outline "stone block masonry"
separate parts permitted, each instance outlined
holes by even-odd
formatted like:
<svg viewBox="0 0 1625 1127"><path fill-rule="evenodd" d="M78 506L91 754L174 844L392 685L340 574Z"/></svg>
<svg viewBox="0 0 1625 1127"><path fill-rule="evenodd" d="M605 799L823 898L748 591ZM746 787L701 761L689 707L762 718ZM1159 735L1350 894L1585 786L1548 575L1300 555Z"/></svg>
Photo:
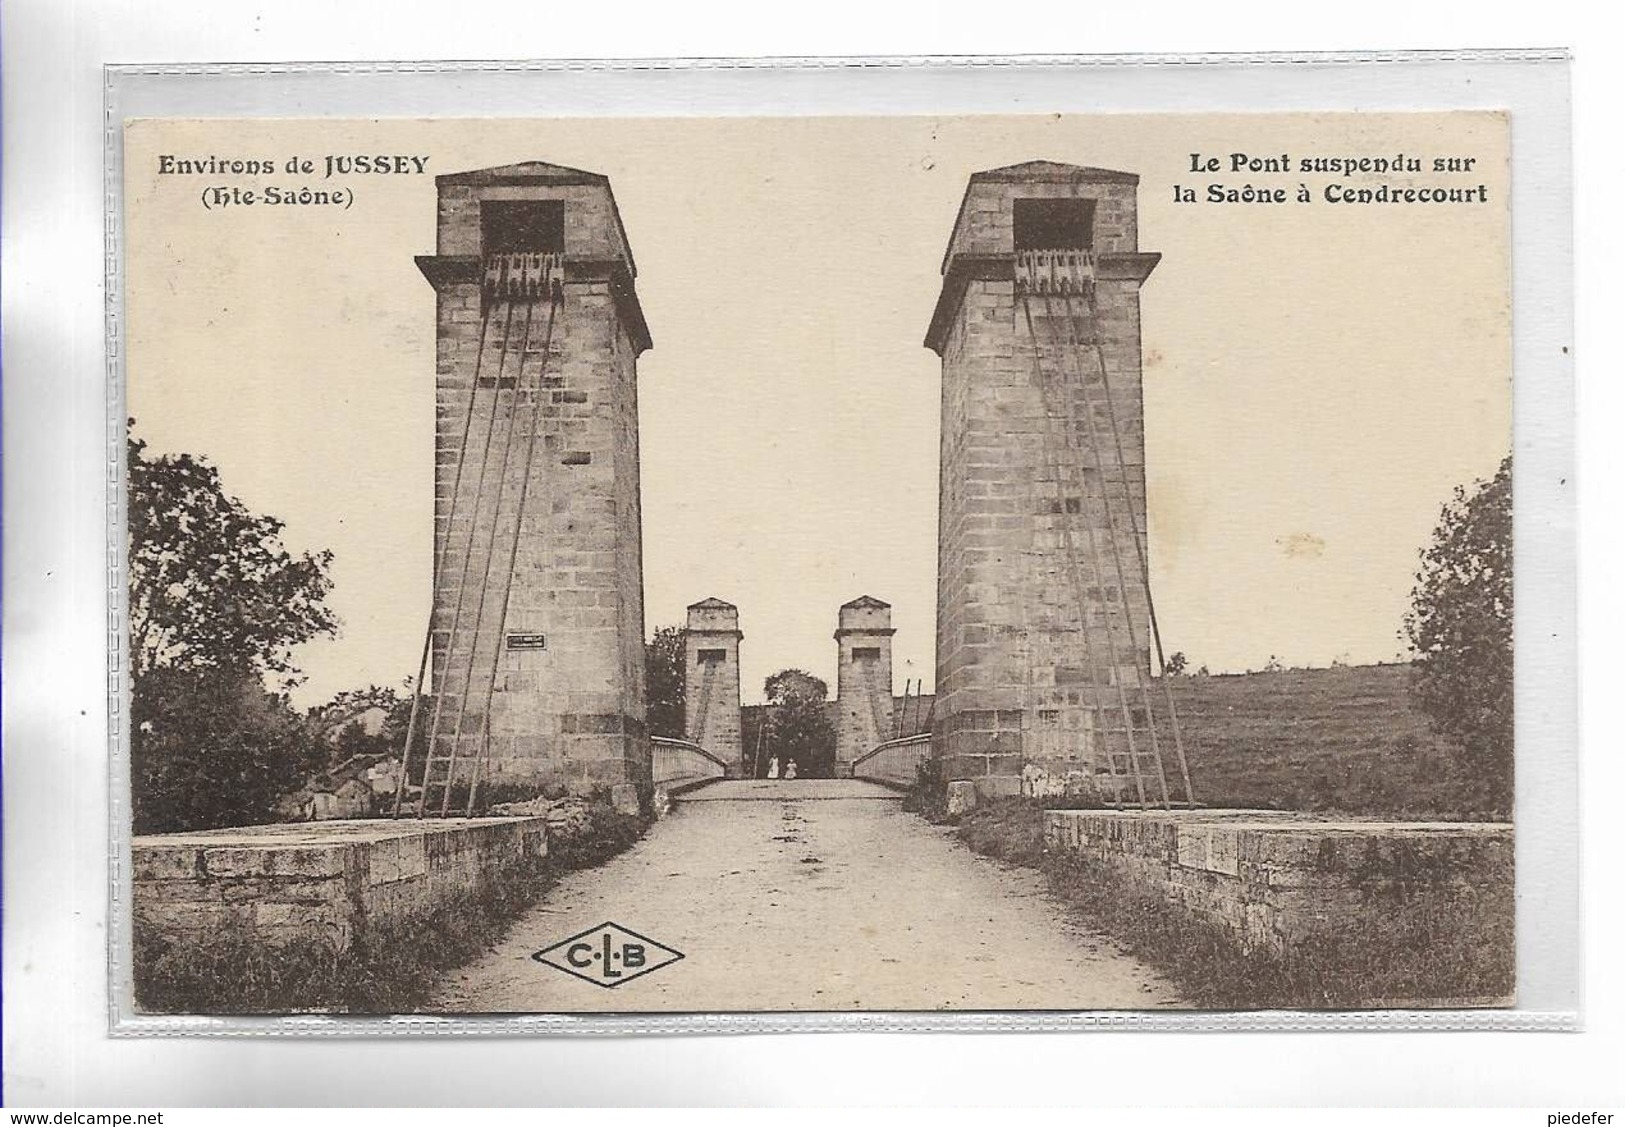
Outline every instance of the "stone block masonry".
<svg viewBox="0 0 1625 1127"><path fill-rule="evenodd" d="M749 774L744 765L742 729L740 646L744 636L739 628L739 613L735 606L715 597L688 606L685 633L685 730L686 738L726 762L729 776L737 778Z"/></svg>
<svg viewBox="0 0 1625 1127"><path fill-rule="evenodd" d="M483 782L561 785L576 793L617 786L650 792L650 754L645 726L644 637L636 362L651 342L635 292L635 267L608 182L597 174L535 162L439 177L438 253L418 260L437 293L437 400L434 544L440 565L434 591L430 692L435 704L422 722L437 733L436 755L457 751L457 777L466 779L483 748ZM561 285L554 293L492 293L486 269L495 255L553 255Z"/></svg>
<svg viewBox="0 0 1625 1127"><path fill-rule="evenodd" d="M505 879L541 874L547 853L547 823L540 816L426 821L345 821L271 825L135 837L132 842L133 914L136 928L149 936L183 944L205 944L226 929L241 928L269 945L316 936L329 940L337 951L347 950L365 927L388 923L409 925L462 896L481 894Z"/></svg>
<svg viewBox="0 0 1625 1127"><path fill-rule="evenodd" d="M972 175L943 263L943 286L926 342L942 359L936 693L932 746L947 779L973 781L980 795L1018 795L1025 766L1100 779L1099 791L1116 794L1122 784L1131 730L1144 732L1156 715L1146 691L1151 675L1150 603L1144 568L1146 516L1139 290L1158 258L1137 248L1136 175L1037 161ZM1092 297L1023 293L1017 289L1017 254L1035 248L1072 248L1093 262Z"/></svg>
<svg viewBox="0 0 1625 1127"><path fill-rule="evenodd" d="M849 777L853 761L893 737L894 703L892 687L892 640L891 605L867 595L844 604L839 610L837 629L836 758L836 774Z"/></svg>
<svg viewBox="0 0 1625 1127"><path fill-rule="evenodd" d="M1102 863L1129 882L1164 897L1232 933L1242 951L1263 950L1280 957L1309 942L1357 939L1377 952L1401 908L1413 918L1427 918L1434 932L1469 946L1474 936L1511 937L1514 828L1504 823L1347 821L1271 811L1224 810L1172 812L1053 810L1046 813L1046 844L1052 849L1077 853ZM1408 1002L1488 1004L1510 999L1412 999Z"/></svg>

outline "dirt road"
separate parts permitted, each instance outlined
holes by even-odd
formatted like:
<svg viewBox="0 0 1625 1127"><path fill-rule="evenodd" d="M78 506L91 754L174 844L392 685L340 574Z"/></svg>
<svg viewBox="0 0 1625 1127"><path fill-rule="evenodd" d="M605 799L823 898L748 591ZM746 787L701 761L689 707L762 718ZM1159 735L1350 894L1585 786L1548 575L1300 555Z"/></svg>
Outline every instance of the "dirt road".
<svg viewBox="0 0 1625 1127"><path fill-rule="evenodd" d="M597 868L569 874L517 923L497 949L452 974L428 1009L443 1012L722 1011L751 1010L1112 1009L1177 1007L1179 998L1164 979L1068 917L1037 873L980 857L953 840L950 833L901 810L897 794L861 781L722 782L688 794L634 848ZM685 953L683 959L608 990L533 960L532 953L609 920Z"/></svg>

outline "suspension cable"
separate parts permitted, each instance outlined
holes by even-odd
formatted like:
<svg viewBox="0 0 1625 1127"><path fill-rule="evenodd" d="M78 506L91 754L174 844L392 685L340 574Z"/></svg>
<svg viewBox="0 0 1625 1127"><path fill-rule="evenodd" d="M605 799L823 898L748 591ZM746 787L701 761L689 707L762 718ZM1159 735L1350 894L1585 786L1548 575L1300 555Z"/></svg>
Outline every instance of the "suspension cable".
<svg viewBox="0 0 1625 1127"><path fill-rule="evenodd" d="M1091 400L1080 362L1079 391L1082 398L1086 432L1099 477L1100 493L1105 512L1105 524L1125 622L1128 631L1131 651L1137 650L1134 619L1111 502L1111 491ZM1147 675L1135 653L1131 653L1136 682L1145 712L1153 762L1157 771L1164 806L1171 805L1150 696L1145 682ZM1065 356L1075 348L1076 327L1071 322L1070 303L1068 303L1068 340L1061 345L1063 376L1065 371ZM1133 501L1128 494L1127 469L1121 462L1121 445L1119 440L1119 468L1125 492L1125 502L1132 515ZM1054 328L1049 294L1044 294L1045 309L1053 336ZM1076 453L1076 447L1069 442L1069 449ZM1087 479L1080 464L1080 477Z"/></svg>
<svg viewBox="0 0 1625 1127"><path fill-rule="evenodd" d="M468 583L469 573L477 531L479 507L488 466L491 442L496 428L499 393L510 340L513 317L513 302L506 302L503 334L499 345L497 374L494 380L490 422L487 427L481 456L479 473L475 481L468 539L463 553L450 631L447 636L446 667L441 673L440 684L432 714L419 808L419 817L427 816L430 788L446 698L449 694L455 654ZM471 642L469 667L471 676L473 643ZM476 379L473 394L477 395L479 383ZM452 531L448 526L447 537L449 542ZM450 781L449 776L446 785L449 791ZM488 307L485 316L489 318L490 312Z"/></svg>
<svg viewBox="0 0 1625 1127"><path fill-rule="evenodd" d="M692 737L693 742L702 746L705 735L711 693L716 674L714 662L700 662L703 667L700 689L700 701Z"/></svg>
<svg viewBox="0 0 1625 1127"><path fill-rule="evenodd" d="M562 283L555 279L548 287L549 309L536 385L531 394L529 425L521 486L514 517L514 529L499 616L496 621L497 641L494 647L485 700L482 742L471 770L471 778L466 814L472 818L484 763L489 754L491 734L491 711L494 704L495 686L503 651L503 642L517 561L520 538L534 463L537 433L540 429L540 405L544 392L557 314L563 300ZM516 377L515 387L514 418L518 418L518 398L524 390L522 383L523 361L521 356L520 377ZM530 345L527 326L526 349Z"/></svg>
<svg viewBox="0 0 1625 1127"><path fill-rule="evenodd" d="M867 694L869 699L871 720L874 732L875 747L886 741L882 720L882 713L879 696L879 687L875 682L877 678L868 678ZM886 689L889 694L890 688L887 684Z"/></svg>
<svg viewBox="0 0 1625 1127"><path fill-rule="evenodd" d="M420 704L432 646L435 593L439 587L454 524L473 419L480 375L490 320L482 311L481 326L467 407L465 411L444 536L440 540L434 555L429 615L418 671L414 682L409 720L391 816L399 817L407 782L410 757L421 709ZM432 742L426 754L432 756Z"/></svg>
<svg viewBox="0 0 1625 1127"><path fill-rule="evenodd" d="M1102 615L1112 668L1110 680L1115 688L1123 721L1131 772L1141 807L1145 806L1145 791L1134 732L1131 708L1119 674L1121 664L1104 591L1105 571L1097 533L1088 520L1083 522L1091 548L1097 581L1101 589ZM1079 605L1080 622L1083 626L1091 684L1095 689L1095 714L1100 718L1099 688L1096 678L1097 669L1087 627L1088 611L1087 587L1083 582L1076 555L1071 522L1066 520L1064 492L1061 488L1063 471L1055 447L1052 442L1048 448L1061 498L1063 539L1067 546ZM1034 364L1044 399L1046 434L1052 436L1056 413L1050 401L1048 377L1043 368L1042 351L1034 325L1029 297L1022 293L1022 306L1033 347ZM1109 766L1113 762L1109 730L1102 733ZM1080 516L1087 477L1080 471Z"/></svg>
<svg viewBox="0 0 1625 1127"><path fill-rule="evenodd" d="M1194 807L1194 798L1178 715L1166 671L1166 662L1153 595L1146 548L1139 525L1138 513L1130 496L1128 507L1134 543L1143 579L1151 637L1155 647L1159 676L1169 713L1177 760L1185 790L1186 802ZM1124 457L1121 429L1118 424L1111 387L1111 382L1100 338L1098 305L1091 291L1085 296L1085 308L1095 329L1092 338L1092 345L1099 371L1117 451L1119 464L1123 466L1125 494L1128 489L1126 461ZM1068 324L1072 325L1071 298L1068 293L1064 298L1068 312Z"/></svg>
<svg viewBox="0 0 1625 1127"><path fill-rule="evenodd" d="M1084 645L1089 697L1090 739L1095 737L1095 725L1103 720L1100 686L1097 681L1094 644L1088 622L1087 586L1084 582L1070 523L1066 520L1063 471L1055 449L1055 418L1039 345L1024 294L1023 305L1033 349L1034 372L1041 396L1042 446L1048 468L1055 483L1055 509L1078 608L1078 630ZM1022 719L1024 743L1041 739L1042 725L1036 722L1036 635L1027 598L1019 597L1024 674L1021 684ZM1043 588L1049 585L1048 569L1041 566L1045 554L1036 547L1036 527L1033 541L1021 555L1024 565ZM1039 477L1023 475L1029 487L1025 491L1025 501L1036 520L1044 499ZM1109 740L1103 732L1099 735L1107 757L1108 769L1115 774L1116 766ZM1053 665L1059 649L1052 630L1045 646Z"/></svg>
<svg viewBox="0 0 1625 1127"><path fill-rule="evenodd" d="M447 764L447 776L441 804L441 817L447 817L457 761L460 755L463 731L478 654L479 641L485 618L485 611L507 480L513 438L518 426L519 391L523 381L525 361L531 340L530 334L535 308L539 302L527 300L511 409L505 430L501 461L492 511L490 536L484 554L484 568L477 601L475 619L470 643L468 672L464 680L453 730L451 752ZM496 407L500 405L501 390L499 378L493 401L493 427L495 422Z"/></svg>

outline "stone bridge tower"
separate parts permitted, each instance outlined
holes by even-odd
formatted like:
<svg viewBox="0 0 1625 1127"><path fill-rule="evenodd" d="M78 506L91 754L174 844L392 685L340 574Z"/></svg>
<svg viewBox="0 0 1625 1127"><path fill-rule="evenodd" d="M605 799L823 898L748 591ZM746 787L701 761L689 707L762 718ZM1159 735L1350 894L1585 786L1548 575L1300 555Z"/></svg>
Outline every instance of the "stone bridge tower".
<svg viewBox="0 0 1625 1127"><path fill-rule="evenodd" d="M1155 714L1152 710L1139 290L1161 256L1138 250L1136 213L1137 175L1036 160L971 176L943 261L943 285L925 343L942 358L942 384L936 705L932 747L950 780L973 780L980 795L1020 793L1026 765L1117 795L1140 784L1154 791Z"/></svg>
<svg viewBox="0 0 1625 1127"><path fill-rule="evenodd" d="M742 637L737 607L714 597L688 606L685 640L685 737L727 762L730 778L743 776L741 689L739 650Z"/></svg>
<svg viewBox="0 0 1625 1127"><path fill-rule="evenodd" d="M416 261L436 292L435 577L430 639L432 704L418 722L433 741L425 807L439 806L447 779L550 783L582 792L599 785L650 790L650 759L645 727L644 639L636 363L651 341L636 293L634 262L608 180L599 174L532 162L438 177L437 251Z"/></svg>
<svg viewBox="0 0 1625 1127"><path fill-rule="evenodd" d="M891 737L893 724L892 648L891 605L867 595L846 603L839 609L837 630L834 635L838 648L837 685L837 712L835 769L838 777L850 777L853 760Z"/></svg>

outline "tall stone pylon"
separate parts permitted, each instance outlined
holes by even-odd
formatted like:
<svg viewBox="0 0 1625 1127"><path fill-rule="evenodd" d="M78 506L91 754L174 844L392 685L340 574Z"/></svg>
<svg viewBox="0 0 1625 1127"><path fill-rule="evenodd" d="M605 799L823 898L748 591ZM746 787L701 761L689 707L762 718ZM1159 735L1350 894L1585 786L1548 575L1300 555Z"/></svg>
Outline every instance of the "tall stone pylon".
<svg viewBox="0 0 1625 1127"><path fill-rule="evenodd" d="M424 806L438 806L449 781L562 784L578 793L601 786L650 793L650 754L645 724L644 641L636 358L652 344L635 289L635 263L606 177L536 161L438 177L437 250L416 262L436 292L435 575L430 641L429 705L417 723L433 739Z"/></svg>
<svg viewBox="0 0 1625 1127"><path fill-rule="evenodd" d="M709 598L688 606L685 636L685 731L687 738L725 761L730 778L743 776L744 772L742 733L740 650L742 635L737 607L718 598Z"/></svg>
<svg viewBox="0 0 1625 1127"><path fill-rule="evenodd" d="M932 749L949 780L970 780L983 796L1021 793L1025 766L1118 796L1139 785L1155 792L1155 713L1150 704L1151 618L1148 586L1139 290L1161 257L1137 247L1137 176L1127 172L1035 161L971 175L942 265L943 284L925 343L942 358L942 387L936 705Z"/></svg>
<svg viewBox="0 0 1625 1127"><path fill-rule="evenodd" d="M835 770L838 777L850 777L854 759L893 737L892 642L891 605L867 594L840 606L835 634L837 645L837 712Z"/></svg>

